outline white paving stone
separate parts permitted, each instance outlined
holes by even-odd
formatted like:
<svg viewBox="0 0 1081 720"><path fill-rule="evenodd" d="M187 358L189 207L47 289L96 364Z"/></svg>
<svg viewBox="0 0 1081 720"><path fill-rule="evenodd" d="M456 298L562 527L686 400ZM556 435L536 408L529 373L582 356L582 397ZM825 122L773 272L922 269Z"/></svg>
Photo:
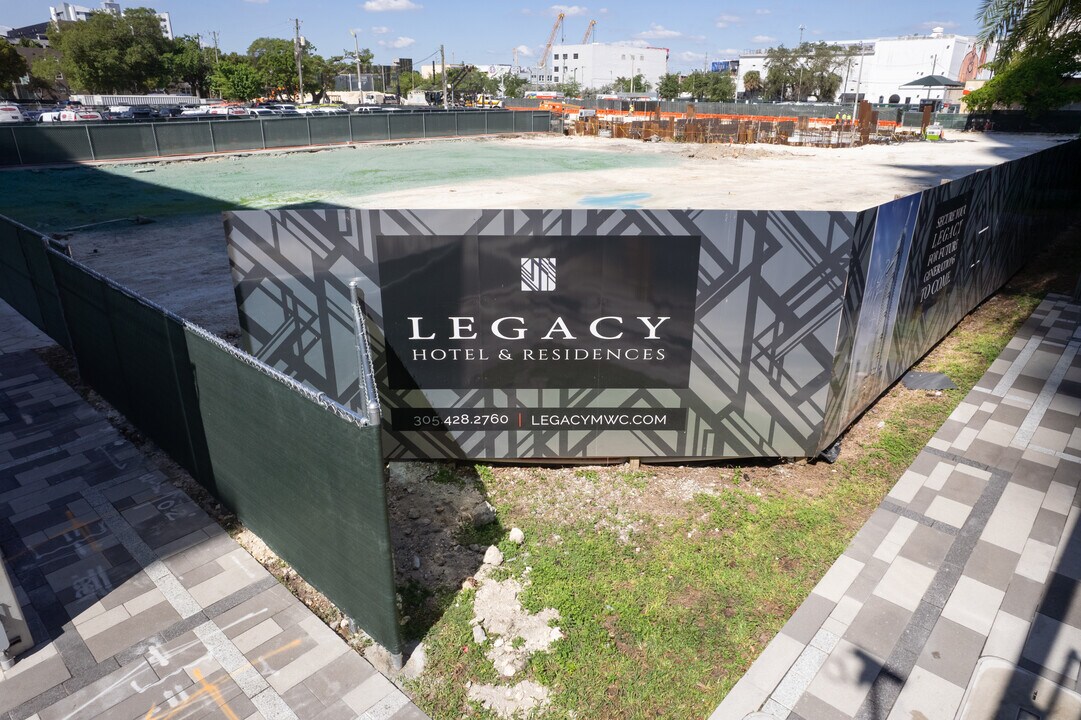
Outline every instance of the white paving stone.
<svg viewBox="0 0 1081 720"><path fill-rule="evenodd" d="M874 679L878 674L879 662L850 642L842 639L823 665L808 688L810 693L850 717L855 715L867 694Z"/></svg>
<svg viewBox="0 0 1081 720"><path fill-rule="evenodd" d="M953 621L983 635L987 635L990 631L1005 593L997 589L962 574L942 611L942 617Z"/></svg>
<svg viewBox="0 0 1081 720"><path fill-rule="evenodd" d="M1075 487L1057 482L1052 482L1050 485L1043 502L1042 507L1057 513L1064 515L1068 514L1072 505L1076 489Z"/></svg>
<svg viewBox="0 0 1081 720"><path fill-rule="evenodd" d="M924 565L903 557L898 557L889 567L873 591L874 595L887 600L911 612L915 611L935 575L935 570Z"/></svg>
<svg viewBox="0 0 1081 720"><path fill-rule="evenodd" d="M957 528L961 528L971 512L972 507L940 495L932 500L924 514L931 518L945 523Z"/></svg>
<svg viewBox="0 0 1081 720"><path fill-rule="evenodd" d="M1021 553L1027 540L1043 501L1044 494L1010 481L1005 489L985 527L980 539L1011 551Z"/></svg>
<svg viewBox="0 0 1081 720"><path fill-rule="evenodd" d="M906 517L898 516L894 524L873 554L874 558L890 563L896 558L900 551L911 535L917 525L916 521Z"/></svg>
<svg viewBox="0 0 1081 720"><path fill-rule="evenodd" d="M919 666L914 666L888 717L888 720L953 720L964 694L964 689Z"/></svg>
<svg viewBox="0 0 1081 720"><path fill-rule="evenodd" d="M926 481L926 477L911 470L906 470L898 480L894 487L889 491L889 496L905 503L910 503L916 494Z"/></svg>
<svg viewBox="0 0 1081 720"><path fill-rule="evenodd" d="M939 462L929 475L925 483L925 487L938 491L942 489L945 482L953 472L955 464L947 462Z"/></svg>
<svg viewBox="0 0 1081 720"><path fill-rule="evenodd" d="M819 582L812 591L834 602L838 602L845 594L853 581L862 570L865 564L846 555L841 555Z"/></svg>
<svg viewBox="0 0 1081 720"><path fill-rule="evenodd" d="M997 657L1013 662L1021 655L1029 630L1030 622L1000 610L997 614L994 622L988 635L982 655Z"/></svg>
<svg viewBox="0 0 1081 720"><path fill-rule="evenodd" d="M1044 584L1052 566L1056 550L1055 547L1030 538L1026 543L1015 572L1019 575Z"/></svg>

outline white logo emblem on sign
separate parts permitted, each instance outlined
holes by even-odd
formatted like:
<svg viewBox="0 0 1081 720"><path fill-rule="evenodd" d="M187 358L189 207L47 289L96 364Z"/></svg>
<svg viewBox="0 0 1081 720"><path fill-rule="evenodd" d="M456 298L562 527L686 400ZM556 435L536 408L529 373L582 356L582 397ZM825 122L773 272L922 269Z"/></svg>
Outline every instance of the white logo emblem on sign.
<svg viewBox="0 0 1081 720"><path fill-rule="evenodd" d="M556 258L521 258L521 290L526 291L554 291L556 287Z"/></svg>

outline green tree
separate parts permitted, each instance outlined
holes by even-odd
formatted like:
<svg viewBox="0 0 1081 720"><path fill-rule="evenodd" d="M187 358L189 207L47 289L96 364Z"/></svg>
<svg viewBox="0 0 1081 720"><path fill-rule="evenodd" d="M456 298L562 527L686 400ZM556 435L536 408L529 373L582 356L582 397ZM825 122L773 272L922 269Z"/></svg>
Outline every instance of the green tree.
<svg viewBox="0 0 1081 720"><path fill-rule="evenodd" d="M206 92L213 65L210 49L202 47L198 37L188 35L177 38L163 57L167 75L172 82L189 84L193 94L201 98Z"/></svg>
<svg viewBox="0 0 1081 720"><path fill-rule="evenodd" d="M763 83L761 75L759 71L749 71L743 75L744 92L747 97L756 97L763 91Z"/></svg>
<svg viewBox="0 0 1081 720"><path fill-rule="evenodd" d="M29 72L26 62L13 46L6 42L0 42L0 88L11 88L14 95L14 84Z"/></svg>
<svg viewBox="0 0 1081 720"><path fill-rule="evenodd" d="M62 71L73 88L96 93L115 91L131 91L142 92L164 85L166 80L164 56L169 48L169 42L162 34L159 19L154 11L148 8L131 8L118 15L106 12L95 12L86 21L54 25L48 32L50 45L60 51Z"/></svg>
<svg viewBox="0 0 1081 720"><path fill-rule="evenodd" d="M580 96L581 90L581 84L574 80L558 85L558 90L563 93L564 96L568 98L576 98Z"/></svg>
<svg viewBox="0 0 1081 720"><path fill-rule="evenodd" d="M682 92L690 95L692 99L699 101L704 100L710 83L706 73L700 70L695 70L684 77L680 87Z"/></svg>
<svg viewBox="0 0 1081 720"><path fill-rule="evenodd" d="M616 92L632 93L643 92L648 92L652 86L645 78L643 74L639 73L632 78L624 77L617 77L612 84Z"/></svg>
<svg viewBox="0 0 1081 720"><path fill-rule="evenodd" d="M768 50L765 63L767 71L762 87L763 94L769 98L779 100L798 100L814 95L820 100L832 100L840 87L842 80L837 71L848 63L852 56L852 48L821 43L804 42L797 48L789 49L782 45Z"/></svg>
<svg viewBox="0 0 1081 720"><path fill-rule="evenodd" d="M502 85L502 92L504 97L511 98L521 98L524 88L528 85L528 81L516 75L509 73L501 77Z"/></svg>
<svg viewBox="0 0 1081 720"><path fill-rule="evenodd" d="M321 102L326 99L328 91L333 88L335 78L339 75L349 73L356 67L351 58L347 61L344 55L327 58L315 54L305 56L303 64L305 84L305 89L313 95L313 102Z"/></svg>
<svg viewBox="0 0 1081 720"><path fill-rule="evenodd" d="M662 76L658 84L658 94L660 98L669 100L677 98L680 93L680 79L678 74L669 73Z"/></svg>
<svg viewBox="0 0 1081 720"><path fill-rule="evenodd" d="M735 99L736 90L735 83L731 75L726 72L711 72L705 73L706 79L706 84L704 94L704 100L712 102L728 102Z"/></svg>
<svg viewBox="0 0 1081 720"><path fill-rule="evenodd" d="M1072 80L1081 70L1081 33L1070 33L1059 37L1045 39L1027 46L1023 50L1012 55L1009 60L998 59L992 65L996 72L991 80L965 97L965 103L971 110L988 111L995 108L1021 107L1033 114L1056 109L1081 99L1081 87Z"/></svg>
<svg viewBox="0 0 1081 720"><path fill-rule="evenodd" d="M263 95L265 89L264 80L261 74L251 63L247 58L235 56L224 58L218 63L209 79L209 85L220 97L231 100L248 101Z"/></svg>
<svg viewBox="0 0 1081 720"><path fill-rule="evenodd" d="M1000 60L1009 61L1013 54L1031 45L1038 45L1048 38L1060 38L1069 33L1076 32L1081 25L1081 0L983 0L977 16L982 26L978 39L984 47L994 42L999 42L997 55Z"/></svg>
<svg viewBox="0 0 1081 720"><path fill-rule="evenodd" d="M252 65L259 75L264 89L262 94L267 97L297 97L297 87L298 81L293 41L279 38L261 37L250 43L247 53Z"/></svg>

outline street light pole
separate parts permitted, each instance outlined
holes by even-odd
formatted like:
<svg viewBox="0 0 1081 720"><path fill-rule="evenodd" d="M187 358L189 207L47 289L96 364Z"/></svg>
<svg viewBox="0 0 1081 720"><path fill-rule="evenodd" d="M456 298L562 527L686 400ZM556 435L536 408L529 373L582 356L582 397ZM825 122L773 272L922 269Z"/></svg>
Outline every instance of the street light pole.
<svg viewBox="0 0 1081 720"><path fill-rule="evenodd" d="M361 71L359 57L359 48L357 36L357 31L351 29L349 33L353 36L355 49L355 59L358 85L356 90L361 91Z"/></svg>
<svg viewBox="0 0 1081 720"><path fill-rule="evenodd" d="M797 51L797 58L800 62L800 70L797 91L796 101L799 102L802 95L802 78L804 67L804 62L800 52L802 54L803 34L805 27L802 23L799 27L800 35L799 45Z"/></svg>
<svg viewBox="0 0 1081 720"><path fill-rule="evenodd" d="M863 52L863 44L861 40L859 44L859 69L857 79L857 83L853 108L852 118L854 123L856 122L858 106L859 104L860 88L862 76Z"/></svg>

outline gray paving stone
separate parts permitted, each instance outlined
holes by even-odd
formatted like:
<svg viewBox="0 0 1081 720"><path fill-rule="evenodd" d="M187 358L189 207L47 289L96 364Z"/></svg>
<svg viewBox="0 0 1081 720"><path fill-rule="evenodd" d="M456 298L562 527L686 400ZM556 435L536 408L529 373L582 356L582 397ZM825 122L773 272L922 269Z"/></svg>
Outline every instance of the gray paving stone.
<svg viewBox="0 0 1081 720"><path fill-rule="evenodd" d="M940 618L927 641L918 660L917 665L960 687L966 687L984 644L986 637L946 618Z"/></svg>
<svg viewBox="0 0 1081 720"><path fill-rule="evenodd" d="M305 684L301 683L282 694L282 698L300 718L314 717L323 712L326 706L312 692Z"/></svg>
<svg viewBox="0 0 1081 720"><path fill-rule="evenodd" d="M900 556L932 568L937 567L945 557L948 550L953 541L953 537L933 528L918 524L900 551Z"/></svg>
<svg viewBox="0 0 1081 720"><path fill-rule="evenodd" d="M286 589L275 583L275 586L265 590L214 617L215 622L227 637L233 638L250 629L284 609L291 606L292 597Z"/></svg>
<svg viewBox="0 0 1081 720"><path fill-rule="evenodd" d="M1043 595L1044 585L1019 575L1013 575L1001 605L1000 610L1027 621L1032 620Z"/></svg>
<svg viewBox="0 0 1081 720"><path fill-rule="evenodd" d="M1050 510L1045 507L1038 513L1029 536L1030 538L1050 545L1057 546L1061 537L1066 521L1066 515L1061 514Z"/></svg>
<svg viewBox="0 0 1081 720"><path fill-rule="evenodd" d="M864 604L843 636L845 640L879 658L887 658L908 624L911 617L910 612L885 599L872 595Z"/></svg>
<svg viewBox="0 0 1081 720"><path fill-rule="evenodd" d="M1019 554L984 541L978 541L975 546L964 568L963 574L1000 590L1005 590L1013 576L1020 556Z"/></svg>
<svg viewBox="0 0 1081 720"><path fill-rule="evenodd" d="M343 655L302 681L303 685L309 689L323 704L328 706L351 689L356 687L375 674L374 668L364 659L353 653Z"/></svg>
<svg viewBox="0 0 1081 720"><path fill-rule="evenodd" d="M108 658L133 645L137 644L149 635L168 627L181 619L173 607L167 602L163 601L97 635L83 639L95 657L100 661Z"/></svg>
<svg viewBox="0 0 1081 720"><path fill-rule="evenodd" d="M52 688L61 685L70 675L60 654L54 654L48 659L35 663L32 668L21 670L17 665L14 669L20 671L0 681L0 715L25 703ZM32 656L22 656L19 662L28 665L35 661Z"/></svg>
<svg viewBox="0 0 1081 720"><path fill-rule="evenodd" d="M1046 492L1056 472L1055 468L1025 459L1021 459L1012 474L1012 482L1042 492Z"/></svg>
<svg viewBox="0 0 1081 720"><path fill-rule="evenodd" d="M824 622L836 605L836 603L812 592L796 611L780 631L805 644L809 644Z"/></svg>

